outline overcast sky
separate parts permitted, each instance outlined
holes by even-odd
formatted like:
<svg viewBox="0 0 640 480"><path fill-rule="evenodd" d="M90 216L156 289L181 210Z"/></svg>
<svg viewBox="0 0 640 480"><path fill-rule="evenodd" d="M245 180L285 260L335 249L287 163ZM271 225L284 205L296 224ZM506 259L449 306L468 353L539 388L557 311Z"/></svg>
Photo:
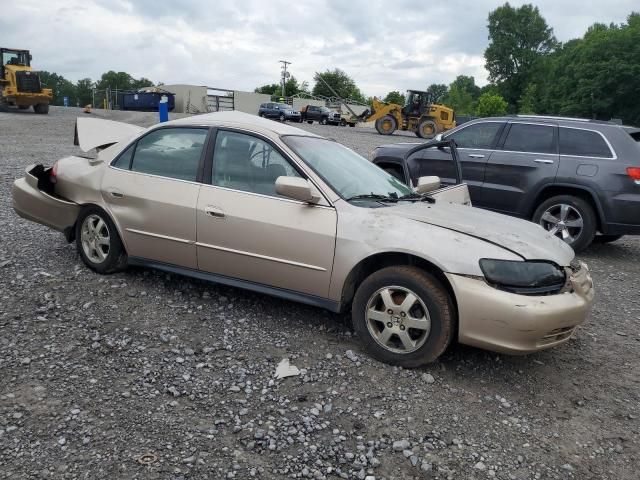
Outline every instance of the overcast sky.
<svg viewBox="0 0 640 480"><path fill-rule="evenodd" d="M291 61L290 72L300 80L312 81L314 72L337 67L351 75L365 94L380 96L391 90L422 89L432 83L450 83L458 74L473 75L479 85L486 83L483 54L487 41L487 13L505 1L484 0L421 2L414 0L377 1L371 0L240 0L232 1L214 0L3 0L0 18L0 45L32 50L35 68L56 72L73 81L86 76L94 79L107 70L125 71L136 77L144 76L156 82L194 84L241 90L251 90L260 85L279 82L280 59ZM578 37L594 22L622 23L633 9L640 10L638 0L540 0L535 3L561 42ZM512 6L529 2L511 1Z"/></svg>

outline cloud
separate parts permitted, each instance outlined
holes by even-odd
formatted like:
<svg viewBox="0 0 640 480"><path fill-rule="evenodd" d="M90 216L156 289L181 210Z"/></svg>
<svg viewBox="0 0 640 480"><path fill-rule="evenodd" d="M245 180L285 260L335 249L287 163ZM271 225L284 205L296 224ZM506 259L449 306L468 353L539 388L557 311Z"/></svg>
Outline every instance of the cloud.
<svg viewBox="0 0 640 480"><path fill-rule="evenodd" d="M450 83L458 74L472 75L480 85L486 82L483 53L488 43L486 24L489 11L505 2L498 0L472 2L457 0L427 5L411 0L384 1L376 0L311 0L235 1L179 0L168 2L153 0L22 0L3 10L0 23L4 44L32 50L35 68L56 72L74 81L87 76L94 79L107 70L123 71L164 83L189 83L250 91L257 86L279 81L279 59L289 60L291 73L299 79L312 83L314 72L338 67L351 75L366 94L382 96L391 90L423 89L432 83ZM582 35L588 26L596 22L622 22L636 6L636 1L622 0L612 2L539 0L536 4L561 41ZM527 2L511 1L516 6Z"/></svg>

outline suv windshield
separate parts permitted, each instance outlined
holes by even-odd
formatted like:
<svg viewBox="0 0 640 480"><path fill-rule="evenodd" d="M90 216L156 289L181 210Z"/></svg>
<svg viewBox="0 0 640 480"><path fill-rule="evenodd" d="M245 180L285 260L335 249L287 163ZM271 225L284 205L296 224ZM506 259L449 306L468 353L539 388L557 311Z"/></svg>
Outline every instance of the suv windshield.
<svg viewBox="0 0 640 480"><path fill-rule="evenodd" d="M353 151L336 142L321 138L298 136L285 136L281 139L301 158L322 177L324 181L338 193L342 198L349 199L361 196L369 197L374 196L388 197L396 199L414 193L412 189Z"/></svg>

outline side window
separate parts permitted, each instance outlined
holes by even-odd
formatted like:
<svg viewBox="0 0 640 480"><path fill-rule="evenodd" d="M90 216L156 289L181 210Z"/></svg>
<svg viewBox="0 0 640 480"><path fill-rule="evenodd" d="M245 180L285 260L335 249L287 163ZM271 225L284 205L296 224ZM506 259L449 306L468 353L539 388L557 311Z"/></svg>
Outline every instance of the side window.
<svg viewBox="0 0 640 480"><path fill-rule="evenodd" d="M448 138L454 139L458 148L485 149L492 149L496 139L496 137L505 123L493 122L484 122L471 125L451 134Z"/></svg>
<svg viewBox="0 0 640 480"><path fill-rule="evenodd" d="M297 177L301 176L289 162L268 143L256 137L236 132L218 131L213 160L213 185L238 190L272 196L279 196L275 190L276 179L281 176L290 176Z"/></svg>
<svg viewBox="0 0 640 480"><path fill-rule="evenodd" d="M131 160L135 145L135 143L130 146L123 152L120 155L117 159L112 165L112 166L123 169L129 170Z"/></svg>
<svg viewBox="0 0 640 480"><path fill-rule="evenodd" d="M567 155L608 158L613 158L611 150L601 135L594 131L569 128L559 128L560 154Z"/></svg>
<svg viewBox="0 0 640 480"><path fill-rule="evenodd" d="M544 125L536 125L516 123L512 124L502 149L508 151L526 152L548 154L555 154L556 150L554 138L554 131L555 127Z"/></svg>
<svg viewBox="0 0 640 480"><path fill-rule="evenodd" d="M208 131L207 129L187 128L167 128L154 131L141 138L138 142L133 158L132 171L172 178L191 181L196 181L200 158Z"/></svg>

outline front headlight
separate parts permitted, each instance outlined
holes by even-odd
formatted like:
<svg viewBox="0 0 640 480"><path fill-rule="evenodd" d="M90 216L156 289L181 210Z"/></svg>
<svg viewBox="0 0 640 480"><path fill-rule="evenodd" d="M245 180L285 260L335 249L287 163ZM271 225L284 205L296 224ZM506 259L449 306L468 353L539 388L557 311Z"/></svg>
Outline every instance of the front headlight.
<svg viewBox="0 0 640 480"><path fill-rule="evenodd" d="M487 282L500 289L521 294L540 294L556 292L562 289L566 280L565 271L553 263L542 261L518 261L487 259L481 259L479 264Z"/></svg>

